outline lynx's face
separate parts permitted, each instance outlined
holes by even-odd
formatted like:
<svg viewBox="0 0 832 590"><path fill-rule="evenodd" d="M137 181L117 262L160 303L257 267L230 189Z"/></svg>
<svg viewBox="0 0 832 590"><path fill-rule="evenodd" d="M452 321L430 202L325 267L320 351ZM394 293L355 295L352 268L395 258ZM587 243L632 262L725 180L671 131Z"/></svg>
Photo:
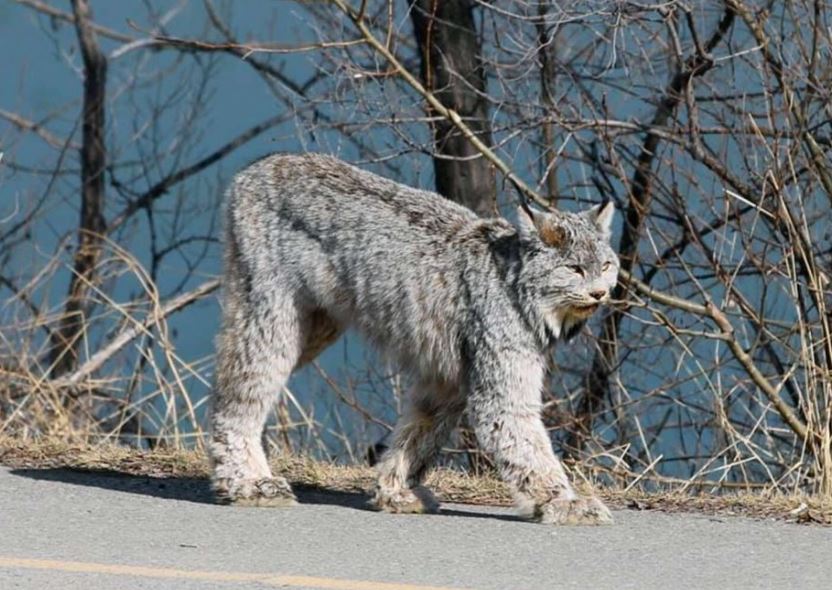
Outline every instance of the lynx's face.
<svg viewBox="0 0 832 590"><path fill-rule="evenodd" d="M555 337L569 339L575 335L589 316L608 300L611 292L617 281L619 261L609 242L614 209L611 202L580 213L518 211L520 237L524 244L518 288L523 291L528 305L533 306L534 315L544 321L547 328Z"/></svg>

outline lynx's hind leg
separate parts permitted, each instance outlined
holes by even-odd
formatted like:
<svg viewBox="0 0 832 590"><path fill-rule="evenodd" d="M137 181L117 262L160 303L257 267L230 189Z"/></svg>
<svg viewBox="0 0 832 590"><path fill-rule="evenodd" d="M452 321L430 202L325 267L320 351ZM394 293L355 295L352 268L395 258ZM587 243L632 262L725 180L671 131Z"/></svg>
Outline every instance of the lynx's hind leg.
<svg viewBox="0 0 832 590"><path fill-rule="evenodd" d="M439 510L438 502L430 491L421 485L427 471L432 465L442 447L456 426L465 407L465 401L454 388L423 384L413 389L404 413L395 427L390 448L386 450L377 466L378 478L371 504L374 508L393 513L433 513Z"/></svg>
<svg viewBox="0 0 832 590"><path fill-rule="evenodd" d="M232 279L227 287L224 324L217 352L217 369L211 421L212 428L210 450L213 467L212 483L218 502L253 506L282 506L294 504L295 498L286 478L272 476L260 438L272 405L281 392L300 355L302 337L298 311L292 301L280 301L278 297L263 298L262 295L236 289Z"/></svg>

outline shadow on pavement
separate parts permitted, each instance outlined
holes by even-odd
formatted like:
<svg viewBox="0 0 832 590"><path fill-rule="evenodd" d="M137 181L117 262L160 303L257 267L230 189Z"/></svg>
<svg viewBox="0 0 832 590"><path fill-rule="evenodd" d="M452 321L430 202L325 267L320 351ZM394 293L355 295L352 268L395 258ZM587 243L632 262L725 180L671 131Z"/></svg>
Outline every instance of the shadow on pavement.
<svg viewBox="0 0 832 590"><path fill-rule="evenodd" d="M441 515L446 516L452 516L472 518L482 518L492 520L499 520L513 522L526 522L526 519L512 513L497 513L493 512L477 511L466 509L464 505L456 504L442 506Z"/></svg>
<svg viewBox="0 0 832 590"><path fill-rule="evenodd" d="M47 469L13 469L11 473L17 476L40 480L52 481L167 499L206 504L215 504L207 479L188 477L155 477L131 474L108 469L91 469L49 468ZM369 497L364 493L335 491L323 487L297 484L293 488L301 504L324 505L333 505L353 509L370 511L367 502ZM516 521L522 520L513 515L479 511L475 509L467 510L464 505L453 504L443 507L440 516L448 516Z"/></svg>
<svg viewBox="0 0 832 590"><path fill-rule="evenodd" d="M142 475L135 475L107 469L87 469L51 468L49 469L15 469L10 472L17 476L40 480L54 481L161 498L208 504L214 504L213 496L207 479L188 477L153 477ZM366 509L367 495L356 493L335 491L315 486L294 485L293 488L301 504L321 504L334 505L357 509Z"/></svg>

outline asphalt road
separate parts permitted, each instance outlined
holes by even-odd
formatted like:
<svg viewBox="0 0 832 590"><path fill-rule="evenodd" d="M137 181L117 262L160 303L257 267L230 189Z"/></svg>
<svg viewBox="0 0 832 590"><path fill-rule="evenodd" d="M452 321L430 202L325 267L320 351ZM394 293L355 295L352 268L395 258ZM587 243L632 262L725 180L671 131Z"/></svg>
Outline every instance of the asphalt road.
<svg viewBox="0 0 832 590"><path fill-rule="evenodd" d="M439 516L390 515L366 511L361 495L300 491L301 505L287 509L237 508L211 505L205 481L184 479L169 480L57 470L0 470L0 589L113 589L196 590L242 588L314 588L338 590L426 590L441 588L512 590L634 588L825 588L832 588L832 529L731 517L627 511L615 512L616 525L601 528L551 527L518 521L508 511L447 504Z"/></svg>

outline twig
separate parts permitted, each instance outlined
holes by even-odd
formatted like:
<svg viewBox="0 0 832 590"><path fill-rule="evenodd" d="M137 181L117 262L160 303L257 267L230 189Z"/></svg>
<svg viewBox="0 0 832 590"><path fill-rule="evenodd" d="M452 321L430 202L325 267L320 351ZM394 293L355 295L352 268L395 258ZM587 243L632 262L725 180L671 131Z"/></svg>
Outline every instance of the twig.
<svg viewBox="0 0 832 590"><path fill-rule="evenodd" d="M509 166L486 145L479 138L462 119L457 112L446 107L430 92L404 67L387 46L376 38L363 19L341 0L331 0L355 25L362 34L369 45L385 58L402 79L427 101L433 110L453 123L482 155L487 159L510 181L525 199L533 201L544 208L549 208L549 202L531 188L511 170Z"/></svg>
<svg viewBox="0 0 832 590"><path fill-rule="evenodd" d="M49 381L47 385L58 388L76 385L99 368L131 341L142 334L147 334L150 327L158 324L162 320L173 313L180 310L197 301L216 290L220 285L220 279L213 279L190 291L182 294L171 300L161 307L158 313L150 315L141 322L130 326L117 335L111 342L97 352L82 365L71 374Z"/></svg>

